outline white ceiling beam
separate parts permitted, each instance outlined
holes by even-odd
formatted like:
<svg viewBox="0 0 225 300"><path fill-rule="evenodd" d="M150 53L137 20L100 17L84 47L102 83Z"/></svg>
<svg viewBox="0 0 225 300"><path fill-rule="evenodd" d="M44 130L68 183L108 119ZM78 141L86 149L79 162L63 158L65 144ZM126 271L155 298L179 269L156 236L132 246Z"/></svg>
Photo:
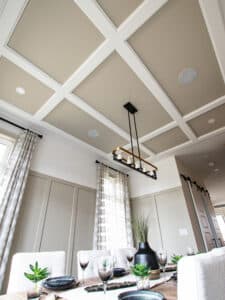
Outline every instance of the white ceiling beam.
<svg viewBox="0 0 225 300"><path fill-rule="evenodd" d="M10 61L22 69L30 75L41 82L48 87L56 91L62 86L55 80L48 75L37 67L22 56L12 49L7 46L3 46L1 52L2 50L2 55Z"/></svg>
<svg viewBox="0 0 225 300"><path fill-rule="evenodd" d="M65 94L63 89L61 87L57 92L52 95L47 102L43 104L39 110L34 114L34 118L41 121L42 120L52 111L53 111L56 106L65 98Z"/></svg>
<svg viewBox="0 0 225 300"><path fill-rule="evenodd" d="M218 135L225 133L225 126L223 127L222 127L218 129L203 135L198 138L199 141L205 140Z"/></svg>
<svg viewBox="0 0 225 300"><path fill-rule="evenodd" d="M0 22L0 46L6 45L19 19L22 14L25 7L28 2L28 0L8 0L5 5L1 15Z"/></svg>
<svg viewBox="0 0 225 300"><path fill-rule="evenodd" d="M190 113L184 116L183 118L186 122L191 120L207 112L220 106L221 105L225 104L225 96L222 96L211 102L205 105Z"/></svg>
<svg viewBox="0 0 225 300"><path fill-rule="evenodd" d="M174 155L177 151L182 149L190 145L192 145L198 142L198 140L194 141L196 142L188 141L184 143L169 149L164 151L157 154L153 157L148 158L147 160L152 159L150 160L156 161L163 158L168 156L170 155Z"/></svg>
<svg viewBox="0 0 225 300"><path fill-rule="evenodd" d="M139 28L149 19L164 5L169 1L167 0L159 0L155 1L149 0L144 0L137 8L119 27L117 30L119 35L122 40L126 40Z"/></svg>
<svg viewBox="0 0 225 300"><path fill-rule="evenodd" d="M93 108L84 101L79 97L73 94L68 94L67 96L66 94L66 99L70 101L71 103L75 105L98 121L103 124L107 127L112 130L116 133L118 134L126 140L129 141L130 139L129 134L127 133L118 126L108 119L102 114L98 111Z"/></svg>
<svg viewBox="0 0 225 300"><path fill-rule="evenodd" d="M73 73L63 85L63 89L64 88L66 92L71 92L86 78L111 54L114 50L114 47L111 41L107 39L95 50L79 68Z"/></svg>
<svg viewBox="0 0 225 300"><path fill-rule="evenodd" d="M225 22L224 17L222 12L222 8L220 5L219 0L199 0L199 2L202 12L212 43L215 53L223 78L223 79L225 83Z"/></svg>
<svg viewBox="0 0 225 300"><path fill-rule="evenodd" d="M151 73L146 67L135 52L126 41L117 45L116 50L133 71L144 84L171 117L175 121L190 140L195 141L196 137L194 133L188 125L186 124L178 110L175 106L172 101Z"/></svg>
<svg viewBox="0 0 225 300"><path fill-rule="evenodd" d="M174 121L173 121L169 123L164 126L161 127L143 136L139 139L141 143L142 143L154 138L155 137L164 133L176 127L177 125L178 124Z"/></svg>
<svg viewBox="0 0 225 300"><path fill-rule="evenodd" d="M112 39L117 33L116 27L113 23L108 17L97 2L93 0L74 0L74 1L77 5L88 17L96 27L102 34L104 36L109 39Z"/></svg>

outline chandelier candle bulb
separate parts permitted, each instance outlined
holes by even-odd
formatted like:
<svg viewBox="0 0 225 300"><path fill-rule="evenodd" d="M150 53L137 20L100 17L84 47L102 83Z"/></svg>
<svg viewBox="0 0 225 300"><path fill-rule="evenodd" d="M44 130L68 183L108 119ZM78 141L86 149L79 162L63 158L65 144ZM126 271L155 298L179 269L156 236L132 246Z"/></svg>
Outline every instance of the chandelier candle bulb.
<svg viewBox="0 0 225 300"><path fill-rule="evenodd" d="M129 155L127 159L127 164L129 164L129 166L132 162L131 157Z"/></svg>
<svg viewBox="0 0 225 300"><path fill-rule="evenodd" d="M138 161L135 162L135 167L136 169L140 168L140 162Z"/></svg>

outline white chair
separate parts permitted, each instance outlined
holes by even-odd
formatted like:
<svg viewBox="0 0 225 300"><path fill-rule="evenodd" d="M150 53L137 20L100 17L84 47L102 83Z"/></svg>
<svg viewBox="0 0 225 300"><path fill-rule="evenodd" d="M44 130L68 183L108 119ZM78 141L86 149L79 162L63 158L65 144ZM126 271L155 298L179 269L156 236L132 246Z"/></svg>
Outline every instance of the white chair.
<svg viewBox="0 0 225 300"><path fill-rule="evenodd" d="M111 250L111 255L115 257L115 266L127 269L128 267L127 255L133 255L137 252L136 248L118 248L120 249L115 249Z"/></svg>
<svg viewBox="0 0 225 300"><path fill-rule="evenodd" d="M83 278L83 271L81 267L79 262L80 260L80 256L82 256L82 255L87 257L89 262L87 267L85 270L84 274L84 278L90 278L98 276L98 272L97 267L98 259L103 256L108 256L110 255L110 251L104 250L82 250L77 252L77 272L78 280L82 280Z"/></svg>
<svg viewBox="0 0 225 300"><path fill-rule="evenodd" d="M219 247L221 248L216 248L212 249L210 253L215 254L213 255L225 254L225 247Z"/></svg>
<svg viewBox="0 0 225 300"><path fill-rule="evenodd" d="M29 264L33 264L37 261L40 267L44 268L46 266L49 270L51 277L65 275L65 251L56 251L54 252L44 252L22 253L16 253L12 259L10 273L7 291L7 294L12 293L26 291L34 289L34 284L27 279L24 275L24 271L30 273Z"/></svg>
<svg viewBox="0 0 225 300"><path fill-rule="evenodd" d="M185 257L180 260L178 264L178 300L225 300L225 286L224 282L225 274L225 253L216 251L210 251L210 252L193 256Z"/></svg>

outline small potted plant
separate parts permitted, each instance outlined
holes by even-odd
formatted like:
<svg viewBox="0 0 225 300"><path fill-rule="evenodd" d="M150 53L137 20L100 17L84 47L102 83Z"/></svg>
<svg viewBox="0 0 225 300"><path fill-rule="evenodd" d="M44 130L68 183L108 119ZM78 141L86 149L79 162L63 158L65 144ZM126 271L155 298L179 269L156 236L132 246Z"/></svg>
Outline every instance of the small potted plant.
<svg viewBox="0 0 225 300"><path fill-rule="evenodd" d="M171 262L176 265L177 265L179 261L183 256L181 255L177 255L173 254L175 255L171 256Z"/></svg>
<svg viewBox="0 0 225 300"><path fill-rule="evenodd" d="M131 269L132 273L136 276L137 280L137 288L142 290L150 288L149 281L149 277L151 273L151 269L146 265L142 264L135 264Z"/></svg>
<svg viewBox="0 0 225 300"><path fill-rule="evenodd" d="M133 227L136 241L139 243L138 250L135 255L134 258L134 264L140 264L145 265L151 269L152 270L151 279L158 279L160 276L160 271L158 263L157 256L154 250L150 248L148 241L148 218L140 217L134 221Z"/></svg>
<svg viewBox="0 0 225 300"><path fill-rule="evenodd" d="M37 260L34 265L31 265L30 263L29 267L31 271L31 273L28 273L24 272L24 276L29 280L33 282L35 285L35 295L38 296L39 294L40 287L39 282L43 280L49 276L49 272L47 268L43 268L39 267Z"/></svg>

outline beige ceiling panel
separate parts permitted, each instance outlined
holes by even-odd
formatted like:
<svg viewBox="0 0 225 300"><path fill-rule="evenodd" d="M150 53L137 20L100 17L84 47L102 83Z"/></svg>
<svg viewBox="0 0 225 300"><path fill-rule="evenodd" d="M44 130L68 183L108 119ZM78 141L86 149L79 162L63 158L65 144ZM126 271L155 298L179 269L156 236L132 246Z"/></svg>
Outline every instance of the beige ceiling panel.
<svg viewBox="0 0 225 300"><path fill-rule="evenodd" d="M77 107L64 99L45 119L45 121L64 131L93 146L107 153L111 152L115 147L123 145L128 142L122 138L113 131L96 120L86 113L81 110ZM90 134L94 135L96 137L89 137Z"/></svg>
<svg viewBox="0 0 225 300"><path fill-rule="evenodd" d="M165 5L129 39L130 43L146 65L160 83L164 89L173 100L178 109L184 114L194 110L205 104L210 102L225 94L225 88L215 55L199 5L197 0L171 0ZM178 75L183 69L189 67L194 68L197 72L197 78L188 85L183 85L178 82Z"/></svg>
<svg viewBox="0 0 225 300"><path fill-rule="evenodd" d="M142 1L140 0L97 0L98 3L104 11L117 27L118 26L140 5Z"/></svg>
<svg viewBox="0 0 225 300"><path fill-rule="evenodd" d="M14 49L57 80L63 82L76 70L97 47L104 39L95 27L77 6L73 0L30 0L18 24L15 29L8 45Z"/></svg>
<svg viewBox="0 0 225 300"><path fill-rule="evenodd" d="M29 113L35 113L49 98L53 93L53 91L47 87L18 67L14 64L10 62L6 59L2 57L0 60L0 99L5 101L16 106L21 109ZM26 93L24 95L20 95L16 93L16 87L20 87L24 88Z"/></svg>
<svg viewBox="0 0 225 300"><path fill-rule="evenodd" d="M144 143L145 146L157 153L161 152L174 147L183 143L187 141L188 140L186 136L180 129L181 128L176 127L158 136L157 136L150 140Z"/></svg>
<svg viewBox="0 0 225 300"><path fill-rule="evenodd" d="M225 126L225 104L223 105L218 107L194 119L190 121L189 122L190 127L191 126L198 136L200 136Z"/></svg>
<svg viewBox="0 0 225 300"><path fill-rule="evenodd" d="M122 59L118 54L114 53L106 60L85 80L75 89L74 93L80 97L93 107L126 131L128 131L128 124L127 111L122 107L126 102L131 101L136 106L139 111L136 115L138 130L140 136L152 131L166 124L172 120L167 113L155 99L149 91Z"/></svg>

